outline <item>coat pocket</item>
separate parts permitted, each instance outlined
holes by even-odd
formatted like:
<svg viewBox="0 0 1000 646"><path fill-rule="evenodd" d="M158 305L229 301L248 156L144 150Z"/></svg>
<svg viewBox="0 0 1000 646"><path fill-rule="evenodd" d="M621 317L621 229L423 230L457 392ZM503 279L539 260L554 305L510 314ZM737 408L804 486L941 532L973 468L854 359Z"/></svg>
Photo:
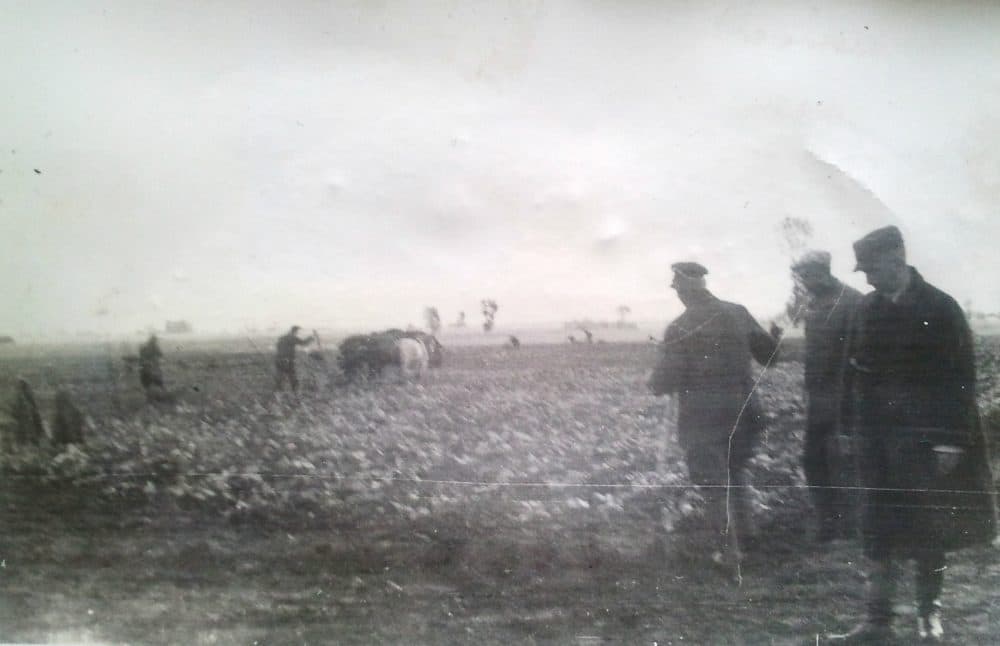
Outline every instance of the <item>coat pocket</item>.
<svg viewBox="0 0 1000 646"><path fill-rule="evenodd" d="M936 457L930 442L914 434L904 431L895 431L890 441L886 443L886 466L887 470L885 482L888 488L916 493L929 490L935 486L936 472Z"/></svg>

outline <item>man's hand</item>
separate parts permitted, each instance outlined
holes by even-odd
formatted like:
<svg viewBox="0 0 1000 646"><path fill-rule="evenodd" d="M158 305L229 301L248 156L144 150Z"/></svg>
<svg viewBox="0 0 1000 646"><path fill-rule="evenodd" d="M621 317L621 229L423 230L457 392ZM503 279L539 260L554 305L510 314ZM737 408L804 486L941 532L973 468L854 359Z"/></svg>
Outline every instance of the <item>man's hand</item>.
<svg viewBox="0 0 1000 646"><path fill-rule="evenodd" d="M770 331L769 329L770 334L773 338L777 339L781 338L783 333L783 329L774 322L772 320L770 327Z"/></svg>
<svg viewBox="0 0 1000 646"><path fill-rule="evenodd" d="M934 453L936 460L936 472L938 476L942 476L947 475L955 469L964 452L960 447L948 445L940 445L934 447Z"/></svg>

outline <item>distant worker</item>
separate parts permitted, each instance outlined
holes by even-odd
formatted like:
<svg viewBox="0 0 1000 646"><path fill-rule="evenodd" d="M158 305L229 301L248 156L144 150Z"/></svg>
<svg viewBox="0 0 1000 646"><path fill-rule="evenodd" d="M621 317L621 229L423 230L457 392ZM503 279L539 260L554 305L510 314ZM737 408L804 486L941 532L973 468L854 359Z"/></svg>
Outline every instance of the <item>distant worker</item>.
<svg viewBox="0 0 1000 646"><path fill-rule="evenodd" d="M295 351L297 346L305 346L312 343L315 337L309 337L301 340L297 335L300 326L292 326L289 332L278 339L276 346L276 390L281 390L286 379L293 393L297 393L298 383L295 368Z"/></svg>
<svg viewBox="0 0 1000 646"><path fill-rule="evenodd" d="M22 378L18 378L16 394L10 407L10 415L13 421L12 435L13 445L20 446L28 444L38 445L45 436L45 429L31 388L28 382Z"/></svg>
<svg viewBox="0 0 1000 646"><path fill-rule="evenodd" d="M80 444L84 443L83 432L86 425L84 415L74 404L68 391L63 388L56 392L54 402L54 410L51 427L53 445Z"/></svg>
<svg viewBox="0 0 1000 646"><path fill-rule="evenodd" d="M848 369L848 349L855 313L862 294L833 277L830 272L831 256L825 251L809 251L791 266L795 280L804 289L807 298L802 316L805 324L805 383L808 401L803 468L817 517L817 541L822 542L845 536L853 529L856 505L852 504L853 492L853 456L845 448L848 444L851 373Z"/></svg>
<svg viewBox="0 0 1000 646"><path fill-rule="evenodd" d="M152 334L145 344L141 345L139 349L139 374L140 382L149 400L157 400L164 391L163 377L160 363L163 355L160 349L156 335Z"/></svg>
<svg viewBox="0 0 1000 646"><path fill-rule="evenodd" d="M764 426L753 391L754 379L751 372L751 358L765 365L776 355L781 329L772 323L770 335L761 327L743 306L718 299L706 287L707 269L694 261L672 264L674 276L671 286L685 307L684 313L669 325L664 335L660 359L649 382L650 388L655 395L670 395L678 400L678 438L685 455L690 480L700 487L706 505L705 516L710 534L707 554L716 565L739 568L742 557L742 533L749 528L750 516L745 469Z"/></svg>

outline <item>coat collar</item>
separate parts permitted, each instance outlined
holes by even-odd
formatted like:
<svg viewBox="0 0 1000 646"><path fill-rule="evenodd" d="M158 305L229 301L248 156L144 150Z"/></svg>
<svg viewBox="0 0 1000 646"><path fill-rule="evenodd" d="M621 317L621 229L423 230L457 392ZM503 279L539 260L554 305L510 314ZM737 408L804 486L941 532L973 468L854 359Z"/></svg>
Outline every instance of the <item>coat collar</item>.
<svg viewBox="0 0 1000 646"><path fill-rule="evenodd" d="M910 277L910 282L902 293L894 301L891 295L876 292L876 296L882 304L907 305L911 305L919 300L920 295L924 290L926 283L919 272L913 267L909 265Z"/></svg>

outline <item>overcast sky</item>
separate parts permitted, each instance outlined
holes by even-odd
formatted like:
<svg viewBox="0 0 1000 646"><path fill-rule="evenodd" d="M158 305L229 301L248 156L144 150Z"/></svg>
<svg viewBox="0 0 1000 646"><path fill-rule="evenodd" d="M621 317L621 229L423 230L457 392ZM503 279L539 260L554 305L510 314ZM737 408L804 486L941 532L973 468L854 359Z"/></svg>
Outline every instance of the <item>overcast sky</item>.
<svg viewBox="0 0 1000 646"><path fill-rule="evenodd" d="M835 272L861 288L864 276L852 274L851 242L872 228L895 222L907 238L911 260L929 281L984 310L1000 310L996 255L1000 234L1000 7L990 3L670 2L251 2L71 2L0 3L0 333L52 335L84 330L123 334L171 319L188 319L200 330L239 330L289 324L358 329L420 323L423 306L436 305L447 322L463 309L476 324L481 297L499 301L498 326L579 318L614 318L617 305L630 305L635 319L666 321L681 310L668 286L670 262L695 259L709 267L709 286L721 297L742 302L763 321L781 311L789 290L789 246L779 223L786 217L806 218L814 227L810 245L833 252Z"/></svg>

